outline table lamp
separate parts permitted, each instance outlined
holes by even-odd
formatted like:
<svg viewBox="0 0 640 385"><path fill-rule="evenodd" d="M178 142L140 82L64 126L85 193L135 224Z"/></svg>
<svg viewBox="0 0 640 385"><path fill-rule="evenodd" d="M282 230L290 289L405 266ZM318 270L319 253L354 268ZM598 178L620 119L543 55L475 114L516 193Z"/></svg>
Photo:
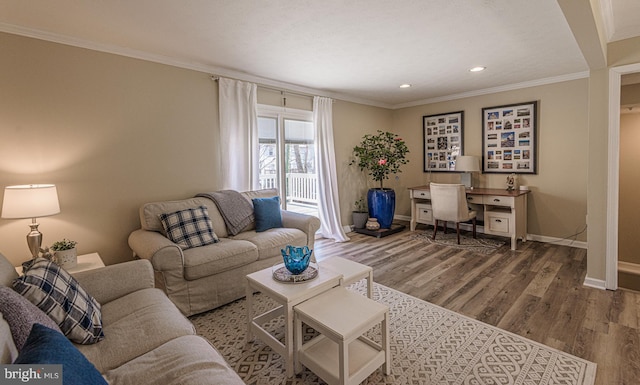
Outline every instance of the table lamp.
<svg viewBox="0 0 640 385"><path fill-rule="evenodd" d="M30 225L31 231L26 235L28 246L34 259L38 257L42 241L42 234L38 230L39 225L36 221L37 217L51 216L60 212L59 204L56 186L52 184L35 184L31 185L25 185L7 186L4 190L4 195L1 218L14 219L32 218L32 222Z"/></svg>
<svg viewBox="0 0 640 385"><path fill-rule="evenodd" d="M461 156L456 157L455 166L455 171L459 171L462 172L461 177L461 183L465 185L466 188L472 189L472 172L480 172L480 166L479 157L473 156Z"/></svg>

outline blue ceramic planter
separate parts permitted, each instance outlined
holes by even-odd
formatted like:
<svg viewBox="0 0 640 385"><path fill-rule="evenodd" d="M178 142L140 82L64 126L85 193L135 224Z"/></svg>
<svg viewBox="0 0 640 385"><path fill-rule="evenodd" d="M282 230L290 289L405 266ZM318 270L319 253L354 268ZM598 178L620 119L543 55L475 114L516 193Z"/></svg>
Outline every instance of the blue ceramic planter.
<svg viewBox="0 0 640 385"><path fill-rule="evenodd" d="M282 254L285 266L292 274L296 275L300 274L306 270L309 265L312 252L307 246L301 247L296 247L288 245L285 249L281 249L281 254Z"/></svg>
<svg viewBox="0 0 640 385"><path fill-rule="evenodd" d="M369 190L367 195L369 214L378 220L380 227L386 229L390 228L392 223L395 209L395 190L388 188L382 189L377 188Z"/></svg>

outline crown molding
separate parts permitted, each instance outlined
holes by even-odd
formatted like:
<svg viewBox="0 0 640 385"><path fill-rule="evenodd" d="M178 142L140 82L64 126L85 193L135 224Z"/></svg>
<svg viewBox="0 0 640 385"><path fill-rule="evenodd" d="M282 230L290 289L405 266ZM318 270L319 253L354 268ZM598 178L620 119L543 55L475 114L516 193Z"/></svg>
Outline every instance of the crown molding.
<svg viewBox="0 0 640 385"><path fill-rule="evenodd" d="M31 28L27 28L6 23L0 22L0 32L18 35L81 48L138 59L219 76L252 82L261 85L304 94L328 97L344 101L390 109L392 105L338 93L306 87L262 77L226 68L177 59L169 56L159 55L115 45L99 43Z"/></svg>
<svg viewBox="0 0 640 385"><path fill-rule="evenodd" d="M306 87L262 77L226 68L188 61L114 45L99 43L44 31L0 22L0 32L18 35L91 50L133 58L205 73L247 81L270 87L311 95L317 95L350 102L394 110L404 108L502 92L578 79L589 77L588 71L507 85L426 99L394 105L334 92Z"/></svg>
<svg viewBox="0 0 640 385"><path fill-rule="evenodd" d="M589 70L581 72L534 80L489 88L472 91L444 96L420 100L412 102L395 105L391 109L398 109L454 100L465 98L478 96L533 87L568 81L585 78L589 77Z"/></svg>

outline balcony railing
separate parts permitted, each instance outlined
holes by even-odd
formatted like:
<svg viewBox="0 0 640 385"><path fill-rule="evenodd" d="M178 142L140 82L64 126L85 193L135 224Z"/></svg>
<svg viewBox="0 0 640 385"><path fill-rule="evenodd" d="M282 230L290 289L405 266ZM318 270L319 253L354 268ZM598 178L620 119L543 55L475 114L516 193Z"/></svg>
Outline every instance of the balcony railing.
<svg viewBox="0 0 640 385"><path fill-rule="evenodd" d="M287 202L291 202L302 203L316 206L318 197L317 192L317 174L287 173L286 176L286 198ZM262 188L279 188L276 174L261 174L259 178L260 186Z"/></svg>

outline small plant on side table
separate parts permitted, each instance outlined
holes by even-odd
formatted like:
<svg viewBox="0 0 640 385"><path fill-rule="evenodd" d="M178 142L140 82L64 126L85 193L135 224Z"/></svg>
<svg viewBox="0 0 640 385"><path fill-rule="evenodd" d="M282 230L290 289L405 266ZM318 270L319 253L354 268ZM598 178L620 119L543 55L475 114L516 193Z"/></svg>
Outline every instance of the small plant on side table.
<svg viewBox="0 0 640 385"><path fill-rule="evenodd" d="M52 244L50 248L54 253L55 262L59 265L64 268L74 268L77 264L77 252L76 248L77 242L75 241L64 238L62 241L57 241Z"/></svg>
<svg viewBox="0 0 640 385"><path fill-rule="evenodd" d="M65 238L61 241L57 241L53 243L50 247L51 252L52 251L59 251L70 250L76 247L77 243L76 241L69 240Z"/></svg>

